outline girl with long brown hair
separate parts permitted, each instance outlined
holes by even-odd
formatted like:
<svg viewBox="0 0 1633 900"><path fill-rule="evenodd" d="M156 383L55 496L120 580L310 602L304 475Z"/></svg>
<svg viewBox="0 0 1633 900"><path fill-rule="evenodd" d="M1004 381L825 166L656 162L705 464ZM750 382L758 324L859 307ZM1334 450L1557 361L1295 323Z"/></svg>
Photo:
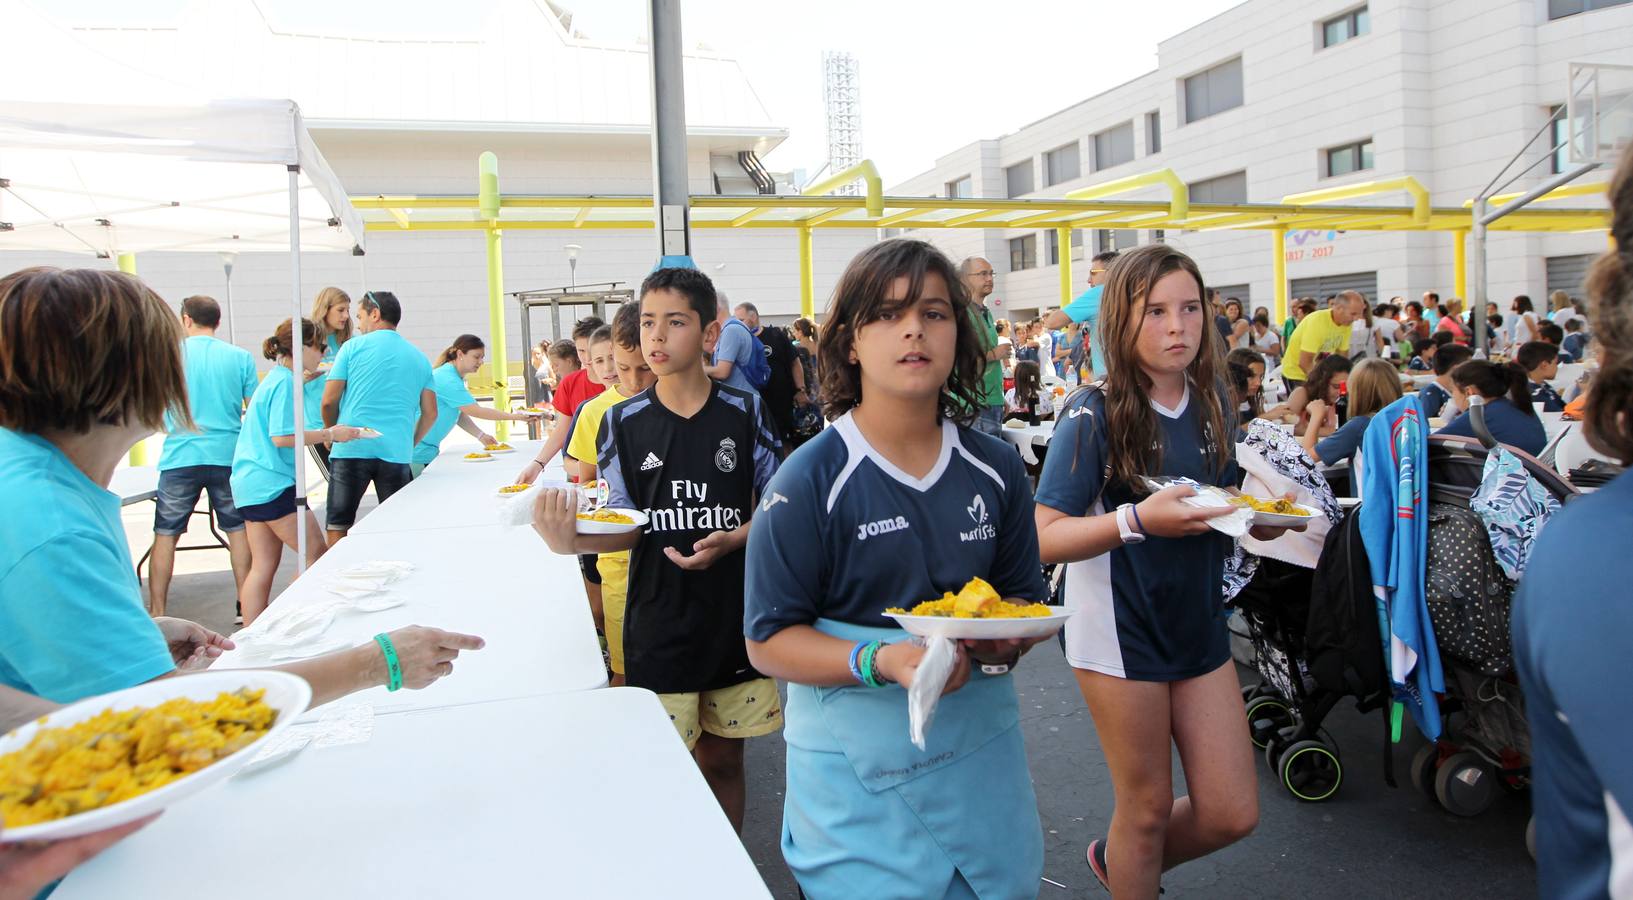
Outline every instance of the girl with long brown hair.
<svg viewBox="0 0 1633 900"><path fill-rule="evenodd" d="M315 298L310 320L317 329L319 345L323 350L321 362L326 365L333 363L341 345L352 337L353 325L350 315L351 298L342 288L331 286L322 289Z"/></svg>
<svg viewBox="0 0 1633 900"><path fill-rule="evenodd" d="M1164 244L1151 244L1119 256L1109 270L1100 312L1107 370L1105 382L1076 391L1060 419L1039 484L1035 514L1043 562L1066 563L1065 602L1079 610L1065 629L1065 651L1091 713L1113 782L1115 806L1107 837L1090 843L1087 855L1092 872L1119 897L1155 897L1162 871L1221 848L1248 834L1257 825L1254 762L1230 654L1221 579L1233 541L1210 527L1207 520L1230 510L1196 508L1183 502L1195 489L1182 483L1152 491L1143 478L1163 476L1234 489L1241 481L1230 443L1235 419L1223 381L1225 369L1200 273L1192 259ZM1174 798L1171 771L1171 745L1179 750L1189 796ZM1281 530L1255 529L1255 536L1273 539Z"/></svg>

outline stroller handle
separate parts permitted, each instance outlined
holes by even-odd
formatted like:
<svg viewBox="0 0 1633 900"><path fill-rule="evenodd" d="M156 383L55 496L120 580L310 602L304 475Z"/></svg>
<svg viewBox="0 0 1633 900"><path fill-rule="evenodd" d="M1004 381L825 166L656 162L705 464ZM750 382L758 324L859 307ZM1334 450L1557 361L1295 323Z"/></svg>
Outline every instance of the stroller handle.
<svg viewBox="0 0 1633 900"><path fill-rule="evenodd" d="M1488 450L1495 449L1499 443L1492 434L1486 424L1484 414L1485 398L1475 393L1469 399L1469 413L1471 429L1482 446Z"/></svg>

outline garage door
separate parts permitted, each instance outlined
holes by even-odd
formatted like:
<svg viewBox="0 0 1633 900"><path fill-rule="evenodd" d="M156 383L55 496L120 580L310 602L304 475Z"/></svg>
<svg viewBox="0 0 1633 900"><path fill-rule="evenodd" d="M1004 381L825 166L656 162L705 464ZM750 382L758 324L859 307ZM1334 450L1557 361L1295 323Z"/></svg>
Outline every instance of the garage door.
<svg viewBox="0 0 1633 900"><path fill-rule="evenodd" d="M1567 256L1545 258L1547 294L1560 289L1574 298L1583 296L1583 286L1588 269L1597 256L1596 254Z"/></svg>
<svg viewBox="0 0 1633 900"><path fill-rule="evenodd" d="M1319 302L1329 296L1348 290L1357 291L1365 297L1369 307L1377 302L1377 277L1375 271L1343 274L1294 279L1291 283L1291 296L1295 298L1306 297L1314 297Z"/></svg>

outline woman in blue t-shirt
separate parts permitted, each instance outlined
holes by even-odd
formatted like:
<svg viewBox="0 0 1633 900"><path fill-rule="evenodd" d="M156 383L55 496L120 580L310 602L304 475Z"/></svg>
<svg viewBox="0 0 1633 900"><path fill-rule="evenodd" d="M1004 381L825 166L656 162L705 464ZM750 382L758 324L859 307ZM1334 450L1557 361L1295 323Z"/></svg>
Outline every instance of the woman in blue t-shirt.
<svg viewBox="0 0 1633 900"><path fill-rule="evenodd" d="M315 298L311 318L318 331L318 344L322 351L321 361L324 366L332 365L342 345L352 336L353 324L350 315L350 297L342 288L330 286L322 289Z"/></svg>
<svg viewBox="0 0 1633 900"><path fill-rule="evenodd" d="M1514 363L1500 364L1485 360L1468 360L1450 373L1455 384L1465 397L1481 396L1485 399L1484 418L1486 428L1497 441L1533 455L1541 453L1547 443L1545 428L1533 409L1527 372ZM1469 412L1465 410L1436 434L1476 437Z"/></svg>
<svg viewBox="0 0 1633 900"><path fill-rule="evenodd" d="M907 695L926 651L883 613L887 607L910 607L982 578L1001 596L1022 604L1046 600L1026 473L1013 447L966 426L978 406L985 363L963 284L950 260L926 242L891 239L853 259L835 289L820 349L825 410L834 423L793 454L769 484L748 540L745 627L751 662L764 674L787 680L787 792L782 837L784 856L807 897L1036 897L1043 860L1042 834L1018 722L1018 703L1009 669L1035 641L963 641L922 751L909 740Z"/></svg>
<svg viewBox="0 0 1633 900"><path fill-rule="evenodd" d="M1224 363L1204 300L1201 275L1192 259L1164 244L1151 244L1122 255L1112 265L1102 294L1101 323L1108 369L1103 386L1080 389L1071 399L1057 427L1038 487L1036 517L1043 561L1067 564L1064 599L1079 611L1065 626L1066 655L1089 707L1110 770L1116 802L1107 837L1088 845L1088 865L1116 896L1156 896L1162 871L1219 849L1249 834L1257 822L1254 762L1226 629L1221 582L1233 542L1207 523L1230 508L1196 508L1184 502L1194 488L1178 484L1151 492L1144 476L1184 477L1203 484L1234 488L1241 483L1230 440L1235 418L1222 384ZM1178 745L1189 796L1174 798L1171 747ZM1282 529L1254 529L1254 536L1272 540Z"/></svg>

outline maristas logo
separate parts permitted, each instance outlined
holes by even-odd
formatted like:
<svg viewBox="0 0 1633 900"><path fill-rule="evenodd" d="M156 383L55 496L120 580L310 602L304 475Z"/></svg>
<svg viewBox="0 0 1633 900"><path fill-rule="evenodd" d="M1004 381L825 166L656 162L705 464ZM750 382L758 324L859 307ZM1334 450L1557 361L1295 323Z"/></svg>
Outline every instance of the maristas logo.
<svg viewBox="0 0 1633 900"><path fill-rule="evenodd" d="M994 526L988 523L988 513L985 498L977 493L966 510L976 527L969 531L959 533L961 542L992 540L996 538L996 530Z"/></svg>

